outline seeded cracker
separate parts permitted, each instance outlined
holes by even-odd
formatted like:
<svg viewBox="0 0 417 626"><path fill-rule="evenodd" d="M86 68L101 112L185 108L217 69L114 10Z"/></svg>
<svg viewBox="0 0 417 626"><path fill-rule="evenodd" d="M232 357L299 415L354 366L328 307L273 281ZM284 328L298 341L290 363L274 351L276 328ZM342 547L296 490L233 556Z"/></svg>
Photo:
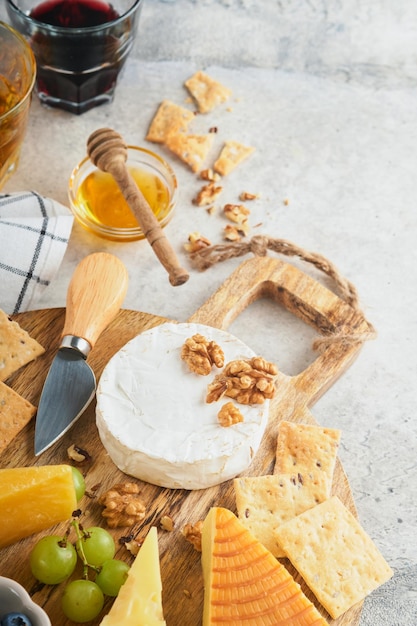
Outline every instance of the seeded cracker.
<svg viewBox="0 0 417 626"><path fill-rule="evenodd" d="M215 108L215 107L229 99L231 92L230 90L201 71L198 71L184 83L186 87L196 102L200 113L207 113Z"/></svg>
<svg viewBox="0 0 417 626"><path fill-rule="evenodd" d="M322 475L324 481L325 497L330 497L334 471L341 434L340 430L305 424L299 424L282 420L279 425L274 473L288 473L305 480L309 476Z"/></svg>
<svg viewBox="0 0 417 626"><path fill-rule="evenodd" d="M194 113L168 100L164 100L160 105L150 125L146 139L149 141L157 143L164 143L168 135L177 133L186 132L190 121L194 118Z"/></svg>
<svg viewBox="0 0 417 626"><path fill-rule="evenodd" d="M6 314L0 309L0 381L4 381L12 374L20 368L44 353L44 348L14 321L10 320Z"/></svg>
<svg viewBox="0 0 417 626"><path fill-rule="evenodd" d="M371 539L366 533L357 520L335 495L324 502L281 525L276 532L276 538L290 560L320 602L332 617L336 619L355 604L361 601L370 593L393 576L393 572Z"/></svg>
<svg viewBox="0 0 417 626"><path fill-rule="evenodd" d="M190 167L193 172L198 172L203 165L212 144L213 139L213 135L171 134L166 138L165 145L184 162Z"/></svg>
<svg viewBox="0 0 417 626"><path fill-rule="evenodd" d="M221 151L219 156L213 165L213 169L222 176L226 176L238 165L252 154L255 150L255 148L241 144L235 141L230 140L225 143Z"/></svg>
<svg viewBox="0 0 417 626"><path fill-rule="evenodd" d="M319 503L325 499L325 488L322 475L307 479L301 482L287 474L276 474L253 477L242 477L234 479L234 487L239 520L274 556L280 558L285 557L285 553L277 542L275 532L280 525Z"/></svg>
<svg viewBox="0 0 417 626"><path fill-rule="evenodd" d="M31 403L24 399L5 384L0 381L0 454L26 425L35 414L36 409Z"/></svg>

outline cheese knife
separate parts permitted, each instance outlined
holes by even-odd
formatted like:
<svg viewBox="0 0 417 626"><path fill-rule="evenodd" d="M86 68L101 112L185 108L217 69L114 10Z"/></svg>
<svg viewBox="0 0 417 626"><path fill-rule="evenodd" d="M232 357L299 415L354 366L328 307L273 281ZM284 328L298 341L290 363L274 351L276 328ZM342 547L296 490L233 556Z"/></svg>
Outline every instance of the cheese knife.
<svg viewBox="0 0 417 626"><path fill-rule="evenodd" d="M86 360L101 333L117 315L126 294L128 283L128 275L126 267L118 258L111 254L100 252L88 255L77 266L72 277L67 291L65 320L58 351L51 365L45 381L38 407L35 428L35 456L40 455L65 434L82 414L93 399L96 389L96 381L94 373Z"/></svg>

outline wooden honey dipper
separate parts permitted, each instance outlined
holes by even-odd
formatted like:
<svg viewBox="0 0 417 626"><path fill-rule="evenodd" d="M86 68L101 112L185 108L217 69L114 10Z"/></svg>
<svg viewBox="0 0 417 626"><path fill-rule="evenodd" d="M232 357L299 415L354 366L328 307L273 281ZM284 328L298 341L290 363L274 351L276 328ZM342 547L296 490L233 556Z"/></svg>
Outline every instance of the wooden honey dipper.
<svg viewBox="0 0 417 626"><path fill-rule="evenodd" d="M112 175L119 187L126 201L159 260L167 271L171 285L176 286L184 284L189 278L188 272L180 266L177 257L152 210L135 181L129 172L126 165L127 157L127 146L120 135L114 130L107 128L97 130L90 135L87 141L87 153L93 164L101 170Z"/></svg>

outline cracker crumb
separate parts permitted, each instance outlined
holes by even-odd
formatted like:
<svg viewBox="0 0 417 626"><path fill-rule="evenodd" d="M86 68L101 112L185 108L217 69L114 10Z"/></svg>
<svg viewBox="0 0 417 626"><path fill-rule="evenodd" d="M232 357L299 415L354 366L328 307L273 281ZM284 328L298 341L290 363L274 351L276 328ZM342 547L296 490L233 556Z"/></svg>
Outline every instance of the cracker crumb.
<svg viewBox="0 0 417 626"><path fill-rule="evenodd" d="M184 84L197 104L200 113L208 113L216 107L230 98L232 91L200 70L198 71L186 81Z"/></svg>
<svg viewBox="0 0 417 626"><path fill-rule="evenodd" d="M169 100L163 100L159 107L151 122L145 139L155 143L164 143L169 135L187 131L189 122L195 117L193 112L180 106Z"/></svg>
<svg viewBox="0 0 417 626"><path fill-rule="evenodd" d="M250 146L246 146L236 141L226 141L218 157L213 166L213 169L221 175L224 176L228 175L232 171L255 151L255 148Z"/></svg>
<svg viewBox="0 0 417 626"><path fill-rule="evenodd" d="M174 134L170 133L166 138L165 145L185 163L189 166L192 171L196 173L200 170L205 160L212 145L213 135L207 135L185 134L178 133Z"/></svg>

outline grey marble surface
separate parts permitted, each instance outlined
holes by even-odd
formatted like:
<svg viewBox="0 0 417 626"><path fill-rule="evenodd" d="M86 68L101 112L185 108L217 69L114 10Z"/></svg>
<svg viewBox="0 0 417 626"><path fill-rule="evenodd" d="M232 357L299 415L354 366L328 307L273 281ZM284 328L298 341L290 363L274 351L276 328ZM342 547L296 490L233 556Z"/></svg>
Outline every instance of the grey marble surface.
<svg viewBox="0 0 417 626"><path fill-rule="evenodd" d="M200 67L232 89L231 111L224 107L195 123L202 129L217 125L216 146L229 137L257 147L251 159L225 181L222 200L234 202L242 189L261 194L251 207L251 235L264 234L289 240L306 249L324 254L357 287L365 314L379 332L376 340L365 344L357 361L311 410L318 423L342 429L341 459L349 479L362 523L395 571L394 581L367 604L361 621L366 626L417 624L415 598L417 559L416 383L417 379L417 211L417 8L407 0L339 0L281 1L263 0L145 0L137 43L119 85L114 102L79 117L42 107L34 98L29 128L18 172L6 185L5 191L33 190L67 204L67 182L73 166L84 156L87 136L98 127L112 126L130 143L145 145L168 158L175 169L181 190L175 217L165 230L184 264L188 263L182 247L190 232L197 230L217 244L222 240L223 219L193 206L192 199L201 185L194 175L167 153L144 140L149 123L160 101L167 97L187 107L183 81ZM108 250L119 256L127 265L131 280L124 307L158 314L181 321L187 319L242 261L226 261L201 274L192 269L188 284L173 289L146 242L116 244L94 237L75 224L68 249L56 280L39 303L39 308L64 305L67 284L78 261L93 250ZM271 303L263 301L249 307L229 329L290 374L301 371L312 358L312 331ZM398 581L400 588L397 604L391 588ZM304 269L320 280L319 275L303 265Z"/></svg>

